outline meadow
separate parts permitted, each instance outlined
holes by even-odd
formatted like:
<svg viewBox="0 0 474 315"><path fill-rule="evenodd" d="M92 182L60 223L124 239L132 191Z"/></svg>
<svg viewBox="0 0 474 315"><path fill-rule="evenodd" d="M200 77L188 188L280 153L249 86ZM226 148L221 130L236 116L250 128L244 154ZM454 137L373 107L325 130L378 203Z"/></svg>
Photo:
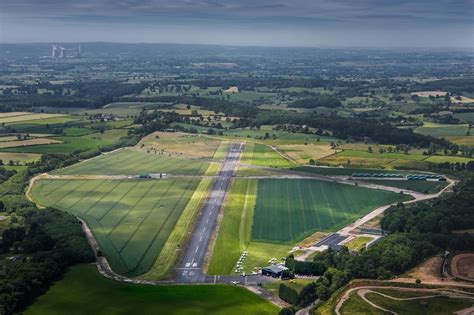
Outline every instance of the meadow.
<svg viewBox="0 0 474 315"><path fill-rule="evenodd" d="M184 286L174 285L149 286L121 283L102 277L97 271L94 265L79 265L70 269L63 279L57 282L43 295L38 298L36 302L25 311L25 315L86 314L108 315L133 314L139 310L140 314L212 315L222 314L237 315L246 314L265 315L278 313L278 307L247 290L236 286L212 285L188 285Z"/></svg>
<svg viewBox="0 0 474 315"><path fill-rule="evenodd" d="M106 154L100 156L71 166L57 171L54 173L64 175L76 175L80 174L91 175L137 175L141 173L166 173L186 175L202 175L208 169L209 162L202 160L191 160L157 153L147 153L141 151L126 149L121 150Z"/></svg>
<svg viewBox="0 0 474 315"><path fill-rule="evenodd" d="M410 199L410 197L385 191L377 190L325 181L301 179L293 180L263 179L258 182L257 199L254 214L252 233L252 240L273 243L291 244L301 240L317 231L333 231L351 222L379 206Z"/></svg>
<svg viewBox="0 0 474 315"><path fill-rule="evenodd" d="M36 203L42 206L52 206L76 215L86 220L102 250L116 272L130 276L137 276L148 271L155 261L196 188L199 183L199 179L187 179L173 180L167 179L151 180L79 180L48 179L36 181L31 190L31 196Z"/></svg>
<svg viewBox="0 0 474 315"><path fill-rule="evenodd" d="M220 141L216 139L205 137L201 135L188 134L176 132L177 133L155 132L145 137L140 141L139 145L143 144L148 149L152 149L171 153L181 155L200 158L209 158L213 156L220 143Z"/></svg>
<svg viewBox="0 0 474 315"><path fill-rule="evenodd" d="M472 306L470 301L462 299L450 298L442 296L424 299L406 300L394 300L371 292L366 295L368 300L383 308L397 313L402 315L419 314L431 314L435 315L448 314L453 314L457 311ZM350 296L341 309L341 314L370 314L377 315L386 313L373 307L366 302L354 292ZM424 295L433 295L429 293L410 292L408 295L404 294L404 298L421 296ZM396 297L399 291L393 290L384 290L386 294Z"/></svg>

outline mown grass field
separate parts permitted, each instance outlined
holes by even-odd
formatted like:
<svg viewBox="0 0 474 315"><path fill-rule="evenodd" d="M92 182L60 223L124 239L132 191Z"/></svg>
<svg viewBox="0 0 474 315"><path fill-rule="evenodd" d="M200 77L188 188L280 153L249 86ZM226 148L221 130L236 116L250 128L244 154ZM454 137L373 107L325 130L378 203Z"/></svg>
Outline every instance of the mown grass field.
<svg viewBox="0 0 474 315"><path fill-rule="evenodd" d="M288 168L296 165L295 164L284 158L271 148L265 145L259 144L250 143L246 143L244 149L241 162L245 164L251 164L259 166L273 167L280 168Z"/></svg>
<svg viewBox="0 0 474 315"><path fill-rule="evenodd" d="M247 290L236 286L211 285L161 286L151 286L120 283L103 277L97 273L94 265L81 265L71 268L64 278L56 283L43 295L39 297L35 303L26 310L25 314L30 315L88 314L107 315L134 314L138 313L143 314L208 315L227 314L232 315L253 314L257 315L278 314L278 307Z"/></svg>
<svg viewBox="0 0 474 315"><path fill-rule="evenodd" d="M35 183L31 192L33 199L41 206L52 206L79 216L86 220L102 250L116 272L130 276L137 276L148 271L155 261L199 183L199 179L161 180L56 180L40 180Z"/></svg>
<svg viewBox="0 0 474 315"><path fill-rule="evenodd" d="M317 160L328 156L336 153L337 151L331 148L329 144L325 143L326 144L314 145L281 145L277 148L282 151L285 155L290 157L290 158L298 163L304 164L308 164L310 159Z"/></svg>
<svg viewBox="0 0 474 315"><path fill-rule="evenodd" d="M245 272L252 272L254 267L262 267L268 265L268 260L274 257L286 257L292 246L254 242L251 241L252 231L251 233L257 189L258 180L254 179L239 179L234 181L231 192L220 228L208 270L208 274L217 275L233 274L237 260L244 250L249 250L249 255L243 265Z"/></svg>
<svg viewBox="0 0 474 315"><path fill-rule="evenodd" d="M380 173L399 174L405 175L408 174L417 174L420 172L400 171L381 169L362 168L340 167L320 167L302 166L300 167L293 168L293 170L298 171L324 175L329 176L350 176L354 173L363 173L376 174Z"/></svg>
<svg viewBox="0 0 474 315"><path fill-rule="evenodd" d="M366 182L403 189L406 189L423 193L434 193L438 192L449 184L445 181L433 181L411 180L362 180Z"/></svg>
<svg viewBox="0 0 474 315"><path fill-rule="evenodd" d="M208 169L209 162L201 160L193 160L177 157L171 157L167 155L163 155L158 153L147 153L135 150L123 149L80 163L71 166L60 170L54 173L65 175L75 175L79 174L94 175L137 175L141 173L164 173L188 175L201 175Z"/></svg>
<svg viewBox="0 0 474 315"><path fill-rule="evenodd" d="M410 197L389 192L348 185L316 180L298 179L281 180L277 179L263 179L259 181L252 233L252 240L257 241L280 243L294 243L317 231L333 231L351 222L379 206L409 199Z"/></svg>
<svg viewBox="0 0 474 315"><path fill-rule="evenodd" d="M205 201L212 184L212 180L208 178L203 178L192 195L189 201L184 209L175 226L171 232L158 257L149 271L141 276L141 278L152 279L158 279L166 277L172 269L181 249L184 248L189 230Z"/></svg>
<svg viewBox="0 0 474 315"><path fill-rule="evenodd" d="M193 134L178 133L155 132L145 137L141 140L139 145L144 144L148 150L148 148L152 148L156 150L168 152L175 154L181 154L185 156L198 157L204 157L208 158L213 157L216 150L220 144L220 140Z"/></svg>

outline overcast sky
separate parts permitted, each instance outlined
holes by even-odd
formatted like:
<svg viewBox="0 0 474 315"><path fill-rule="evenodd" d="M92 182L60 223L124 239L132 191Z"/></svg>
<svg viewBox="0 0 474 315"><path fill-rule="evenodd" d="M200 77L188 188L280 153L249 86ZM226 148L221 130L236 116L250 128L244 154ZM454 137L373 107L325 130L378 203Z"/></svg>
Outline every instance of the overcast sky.
<svg viewBox="0 0 474 315"><path fill-rule="evenodd" d="M455 48L474 47L474 0L280 0L85 0L0 0L0 42L80 42L91 41L218 44L284 46L342 47L451 47Z"/></svg>

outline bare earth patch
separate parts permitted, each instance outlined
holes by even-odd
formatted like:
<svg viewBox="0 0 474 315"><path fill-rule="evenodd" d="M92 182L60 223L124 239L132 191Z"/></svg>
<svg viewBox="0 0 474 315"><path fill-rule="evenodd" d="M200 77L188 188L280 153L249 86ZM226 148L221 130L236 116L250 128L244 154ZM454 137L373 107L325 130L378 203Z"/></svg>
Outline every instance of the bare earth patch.
<svg viewBox="0 0 474 315"><path fill-rule="evenodd" d="M458 278L463 279L470 281L474 281L474 253L466 253L464 254L459 254L453 257L451 261L451 271L454 276Z"/></svg>
<svg viewBox="0 0 474 315"><path fill-rule="evenodd" d="M424 262L418 266L409 271L407 275L415 279L419 279L423 282L432 282L439 281L441 277L441 273L443 261L443 258L440 256L435 256L428 259Z"/></svg>

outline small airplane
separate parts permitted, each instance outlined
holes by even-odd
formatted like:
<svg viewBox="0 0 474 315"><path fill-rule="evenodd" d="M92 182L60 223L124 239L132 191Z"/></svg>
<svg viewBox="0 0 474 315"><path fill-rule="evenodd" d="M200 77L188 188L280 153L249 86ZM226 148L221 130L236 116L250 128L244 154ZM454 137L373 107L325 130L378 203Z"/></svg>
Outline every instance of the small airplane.
<svg viewBox="0 0 474 315"><path fill-rule="evenodd" d="M232 284L237 285L241 283L238 281L231 281Z"/></svg>

